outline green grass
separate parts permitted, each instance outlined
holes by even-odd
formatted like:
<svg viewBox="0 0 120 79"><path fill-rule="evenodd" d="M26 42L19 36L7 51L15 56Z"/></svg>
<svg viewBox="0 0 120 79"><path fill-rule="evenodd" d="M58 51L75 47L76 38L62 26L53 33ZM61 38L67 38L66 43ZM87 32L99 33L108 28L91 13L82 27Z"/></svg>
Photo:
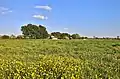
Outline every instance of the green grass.
<svg viewBox="0 0 120 79"><path fill-rule="evenodd" d="M120 41L116 40L28 40L20 40L14 39L16 40L0 40L0 79L120 79Z"/></svg>

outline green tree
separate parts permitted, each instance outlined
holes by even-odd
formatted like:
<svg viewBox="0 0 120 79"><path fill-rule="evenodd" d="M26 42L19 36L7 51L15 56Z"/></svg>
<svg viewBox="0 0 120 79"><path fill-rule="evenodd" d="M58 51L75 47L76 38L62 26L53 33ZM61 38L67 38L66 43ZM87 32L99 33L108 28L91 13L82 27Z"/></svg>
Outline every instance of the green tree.
<svg viewBox="0 0 120 79"><path fill-rule="evenodd" d="M88 37L80 37L80 39L88 39Z"/></svg>
<svg viewBox="0 0 120 79"><path fill-rule="evenodd" d="M15 39L16 37L16 36L12 34L10 37L11 39Z"/></svg>
<svg viewBox="0 0 120 79"><path fill-rule="evenodd" d="M53 32L50 34L56 38L60 39L61 37L61 33L59 32Z"/></svg>
<svg viewBox="0 0 120 79"><path fill-rule="evenodd" d="M0 37L3 39L7 39L11 38L7 35L4 35Z"/></svg>
<svg viewBox="0 0 120 79"><path fill-rule="evenodd" d="M48 37L49 35L45 27L41 25L37 26L38 25L29 24L25 26L23 26L21 28L21 30L25 38L28 37L32 39L43 39Z"/></svg>
<svg viewBox="0 0 120 79"><path fill-rule="evenodd" d="M70 38L70 34L66 33L54 32L52 32L51 35L59 39L69 39Z"/></svg>
<svg viewBox="0 0 120 79"><path fill-rule="evenodd" d="M66 33L62 33L61 35L61 39L63 39L70 38L70 34Z"/></svg>
<svg viewBox="0 0 120 79"><path fill-rule="evenodd" d="M74 39L79 39L80 37L80 35L78 34L72 34L71 38L72 37Z"/></svg>
<svg viewBox="0 0 120 79"><path fill-rule="evenodd" d="M24 36L23 35L19 35L15 38L20 39L24 39Z"/></svg>

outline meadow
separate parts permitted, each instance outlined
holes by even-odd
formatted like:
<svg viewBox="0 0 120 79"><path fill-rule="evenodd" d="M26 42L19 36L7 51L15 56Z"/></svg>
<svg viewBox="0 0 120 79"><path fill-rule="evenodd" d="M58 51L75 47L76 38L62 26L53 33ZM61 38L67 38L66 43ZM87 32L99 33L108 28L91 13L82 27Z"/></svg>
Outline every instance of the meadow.
<svg viewBox="0 0 120 79"><path fill-rule="evenodd" d="M21 40L17 39L7 39L5 40L1 39L0 42L0 79L120 79L120 40L106 40L108 39L102 40L104 39L99 40L95 39L81 40L50 40L44 39L46 40L24 39Z"/></svg>

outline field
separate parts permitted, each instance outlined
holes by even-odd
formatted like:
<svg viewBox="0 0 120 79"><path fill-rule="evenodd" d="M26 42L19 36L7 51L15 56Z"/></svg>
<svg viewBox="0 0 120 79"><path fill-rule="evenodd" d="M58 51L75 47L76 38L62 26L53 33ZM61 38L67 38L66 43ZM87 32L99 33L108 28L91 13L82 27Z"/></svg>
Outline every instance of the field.
<svg viewBox="0 0 120 79"><path fill-rule="evenodd" d="M0 43L0 79L120 79L120 40L72 40L29 40L31 39L25 40L19 40L15 39L3 40L1 38Z"/></svg>

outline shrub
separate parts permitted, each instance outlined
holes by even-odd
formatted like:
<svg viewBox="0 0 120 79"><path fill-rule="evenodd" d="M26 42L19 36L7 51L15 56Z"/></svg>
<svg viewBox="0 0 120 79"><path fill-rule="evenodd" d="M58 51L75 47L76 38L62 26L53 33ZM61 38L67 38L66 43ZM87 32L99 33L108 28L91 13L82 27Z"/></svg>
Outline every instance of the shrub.
<svg viewBox="0 0 120 79"><path fill-rule="evenodd" d="M24 36L23 35L19 35L18 34L17 39L24 39Z"/></svg>
<svg viewBox="0 0 120 79"><path fill-rule="evenodd" d="M7 39L11 38L7 35L4 35L0 37L3 39Z"/></svg>

